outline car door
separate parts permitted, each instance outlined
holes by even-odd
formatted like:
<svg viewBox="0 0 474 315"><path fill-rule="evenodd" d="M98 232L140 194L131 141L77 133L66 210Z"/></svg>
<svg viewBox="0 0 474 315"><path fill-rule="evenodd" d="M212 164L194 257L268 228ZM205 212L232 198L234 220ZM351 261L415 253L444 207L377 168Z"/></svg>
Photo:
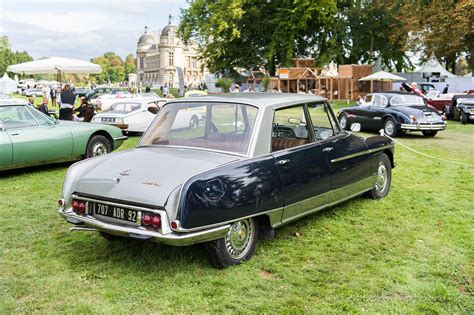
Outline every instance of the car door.
<svg viewBox="0 0 474 315"><path fill-rule="evenodd" d="M23 105L18 105L14 106L10 106L10 110L0 113L2 119L5 127L11 139L13 152L12 159L12 164L24 164L61 159L66 158L72 155L73 144L72 137L70 130L66 126L55 125L52 121L36 110Z"/></svg>
<svg viewBox="0 0 474 315"><path fill-rule="evenodd" d="M354 109L354 116L351 121L351 123L360 123L362 128L368 128L368 116L370 109L372 105L372 100L373 96L371 95L367 95Z"/></svg>
<svg viewBox="0 0 474 315"><path fill-rule="evenodd" d="M382 119L384 115L384 110L388 103L388 102L387 98L383 95L379 94L374 94L373 97L372 103L367 112L367 115L366 128L373 129L380 129L382 123Z"/></svg>
<svg viewBox="0 0 474 315"><path fill-rule="evenodd" d="M12 162L12 145L10 137L4 128L0 118L0 170L3 168L7 168ZM1 111L4 107L0 107L0 114L1 116Z"/></svg>
<svg viewBox="0 0 474 315"><path fill-rule="evenodd" d="M335 202L353 195L361 190L365 189L369 182L370 174L370 161L367 157L369 153L368 148L363 139L347 132L341 131L333 113L328 104L315 104L308 106L308 111L315 133L315 140L321 145L329 166L331 182L331 202Z"/></svg>
<svg viewBox="0 0 474 315"><path fill-rule="evenodd" d="M295 107L280 109L275 111L273 124L272 151L280 175L284 202L284 209L282 221L286 222L299 217L312 210L316 210L329 202L330 180L329 167L325 156L322 150L321 144L314 142L314 136L307 122L305 105L300 105Z"/></svg>

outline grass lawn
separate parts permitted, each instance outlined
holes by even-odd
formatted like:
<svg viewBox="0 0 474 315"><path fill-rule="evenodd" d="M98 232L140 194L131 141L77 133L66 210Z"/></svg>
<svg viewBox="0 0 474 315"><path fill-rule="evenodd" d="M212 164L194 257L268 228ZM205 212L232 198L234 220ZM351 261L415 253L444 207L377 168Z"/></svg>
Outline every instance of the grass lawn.
<svg viewBox="0 0 474 315"><path fill-rule="evenodd" d="M70 225L57 215L57 203L68 164L5 172L0 175L0 313L125 313L258 312L279 313L298 312L319 313L354 312L389 313L474 313L473 261L474 225L473 209L474 189L474 168L432 160L415 154L397 145L391 192L386 199L375 201L360 197L278 229L273 241L260 241L254 257L242 265L222 270L210 268L201 246L179 248L133 240L110 242L95 233L69 232ZM414 134L397 139L421 151L441 158L474 165L474 124L462 125L450 121L448 129L431 139ZM121 149L133 147L139 138L130 138Z"/></svg>

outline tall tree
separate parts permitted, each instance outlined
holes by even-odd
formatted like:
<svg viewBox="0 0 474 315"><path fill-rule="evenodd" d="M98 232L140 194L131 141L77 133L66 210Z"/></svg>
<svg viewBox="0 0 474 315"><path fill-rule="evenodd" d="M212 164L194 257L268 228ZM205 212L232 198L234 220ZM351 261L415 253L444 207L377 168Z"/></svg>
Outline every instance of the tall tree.
<svg viewBox="0 0 474 315"><path fill-rule="evenodd" d="M4 72L6 72L7 67L10 65L21 63L33 60L31 56L25 51L19 52L21 51L13 51L10 44L9 40L7 36L1 36L0 39L0 76L2 76Z"/></svg>
<svg viewBox="0 0 474 315"><path fill-rule="evenodd" d="M118 82L123 81L127 79L129 73L133 73L135 70L135 63L133 55L128 55L124 62L120 57L113 52L107 52L100 56L91 59L91 62L101 65L103 72L92 77L100 83L111 82Z"/></svg>

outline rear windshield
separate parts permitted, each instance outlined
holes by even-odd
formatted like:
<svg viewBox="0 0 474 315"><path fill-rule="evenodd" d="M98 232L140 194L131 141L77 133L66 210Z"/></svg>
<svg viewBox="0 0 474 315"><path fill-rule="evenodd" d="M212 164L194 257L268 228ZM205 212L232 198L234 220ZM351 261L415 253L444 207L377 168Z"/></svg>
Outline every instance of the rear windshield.
<svg viewBox="0 0 474 315"><path fill-rule="evenodd" d="M205 103L187 102L185 103L172 103L164 106L140 142L140 146L157 145L164 145L190 147L224 151L244 155L247 153L251 136L253 132L258 109L250 105L219 103Z"/></svg>
<svg viewBox="0 0 474 315"><path fill-rule="evenodd" d="M113 111L118 111L126 113L131 112L137 110L141 108L141 104L139 103L116 103L112 105L110 110Z"/></svg>

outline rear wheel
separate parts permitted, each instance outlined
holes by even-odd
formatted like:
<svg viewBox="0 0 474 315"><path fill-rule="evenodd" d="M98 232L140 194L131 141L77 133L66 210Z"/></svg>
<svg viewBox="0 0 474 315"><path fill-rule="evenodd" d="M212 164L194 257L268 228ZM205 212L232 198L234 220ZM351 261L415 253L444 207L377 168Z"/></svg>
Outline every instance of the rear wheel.
<svg viewBox="0 0 474 315"><path fill-rule="evenodd" d="M198 127L199 125L199 118L196 116L192 116L191 120L190 121L189 128L194 129Z"/></svg>
<svg viewBox="0 0 474 315"><path fill-rule="evenodd" d="M243 261L250 259L255 250L258 238L258 227L257 220L253 218L247 218L233 223L225 237L208 243L208 248L209 260L212 265L217 268L223 268L239 264Z"/></svg>
<svg viewBox="0 0 474 315"><path fill-rule="evenodd" d="M384 122L384 133L390 137L395 137L397 134L397 127L395 121L391 118L387 118Z"/></svg>
<svg viewBox="0 0 474 315"><path fill-rule="evenodd" d="M422 132L425 137L432 137L436 136L436 135L438 131L429 130L427 131L422 131Z"/></svg>
<svg viewBox="0 0 474 315"><path fill-rule="evenodd" d="M348 119L346 114L344 113L342 113L339 118L339 122L340 126L343 130L349 130L348 123Z"/></svg>
<svg viewBox="0 0 474 315"><path fill-rule="evenodd" d="M373 199L379 199L385 197L388 193L390 189L391 183L391 171L392 169L390 160L387 155L383 153L380 157L377 172L377 177L376 182L374 186L370 192L369 190L369 196Z"/></svg>
<svg viewBox="0 0 474 315"><path fill-rule="evenodd" d="M86 156L87 158L94 157L109 153L112 151L112 145L108 139L104 136L100 135L94 135L90 140L87 146L86 152Z"/></svg>

